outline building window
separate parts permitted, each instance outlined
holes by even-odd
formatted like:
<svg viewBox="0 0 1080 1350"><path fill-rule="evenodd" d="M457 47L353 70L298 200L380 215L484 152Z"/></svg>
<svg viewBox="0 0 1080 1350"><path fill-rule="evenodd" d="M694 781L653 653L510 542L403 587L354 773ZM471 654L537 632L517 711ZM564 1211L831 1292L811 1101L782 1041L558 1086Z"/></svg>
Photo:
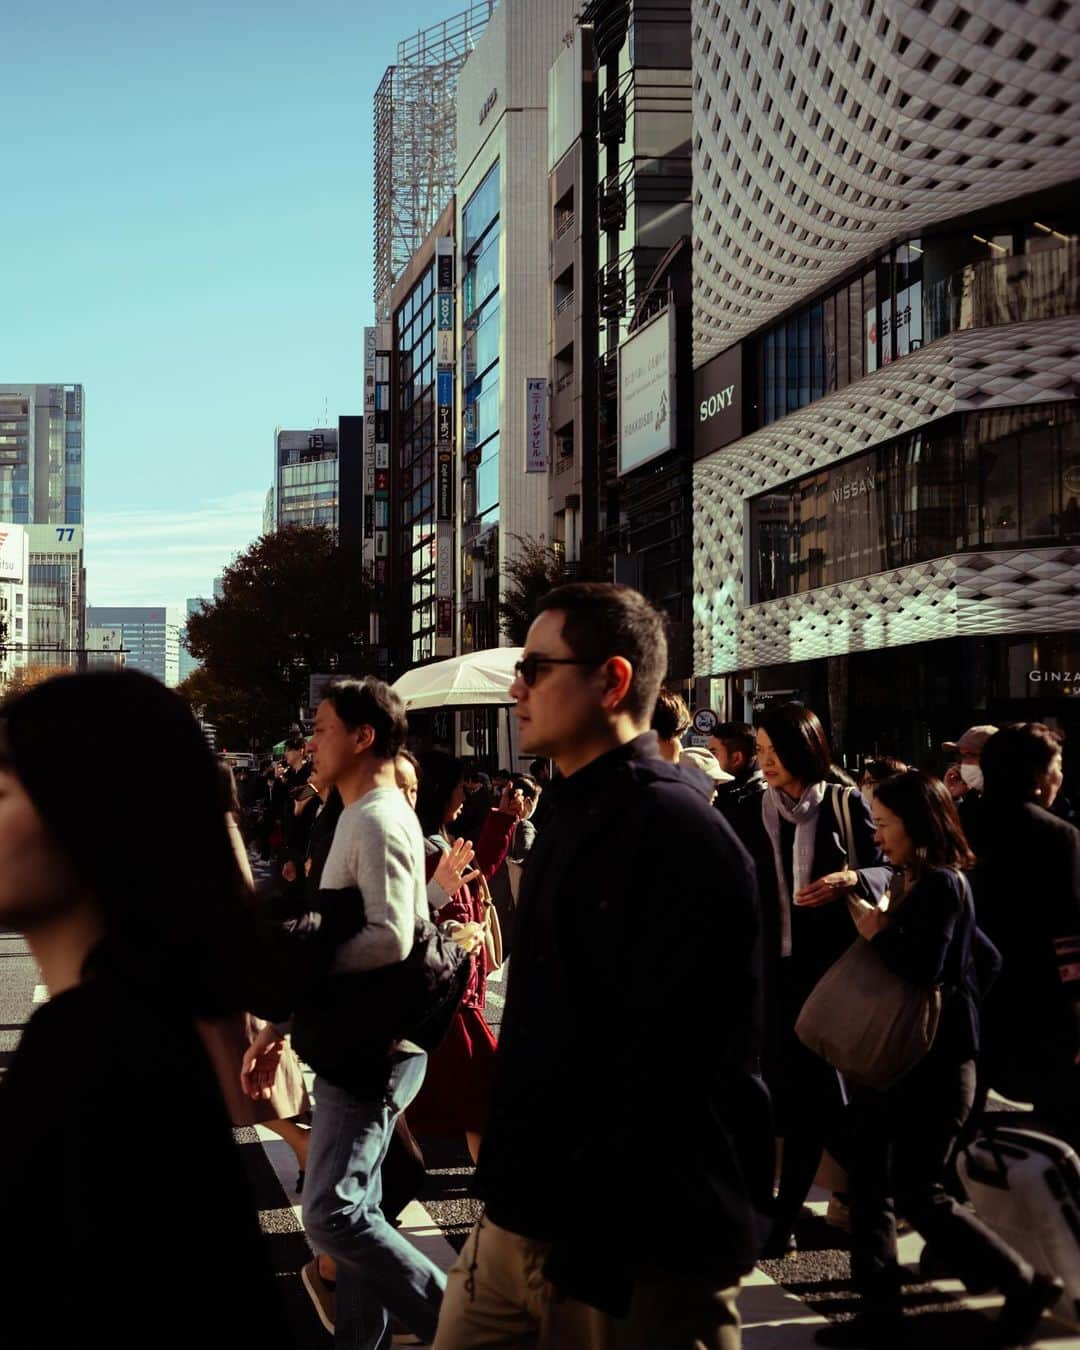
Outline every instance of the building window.
<svg viewBox="0 0 1080 1350"><path fill-rule="evenodd" d="M1022 544L1036 546L1080 540L1080 404L1072 402L970 413L946 418L756 497L751 501L749 546L752 602L772 600L957 552Z"/></svg>

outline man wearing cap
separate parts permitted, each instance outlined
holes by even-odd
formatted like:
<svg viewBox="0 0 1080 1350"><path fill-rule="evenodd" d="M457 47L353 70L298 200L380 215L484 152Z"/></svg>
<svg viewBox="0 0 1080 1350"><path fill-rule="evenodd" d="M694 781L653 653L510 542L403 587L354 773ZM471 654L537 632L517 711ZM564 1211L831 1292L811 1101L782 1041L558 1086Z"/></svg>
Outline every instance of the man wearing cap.
<svg viewBox="0 0 1080 1350"><path fill-rule="evenodd" d="M942 742L942 750L957 754L957 768L967 790L956 803L962 826L970 844L975 845L977 839L978 819L983 789L983 777L980 761L982 750L987 740L997 732L998 728L990 724L981 724L967 728L957 741Z"/></svg>

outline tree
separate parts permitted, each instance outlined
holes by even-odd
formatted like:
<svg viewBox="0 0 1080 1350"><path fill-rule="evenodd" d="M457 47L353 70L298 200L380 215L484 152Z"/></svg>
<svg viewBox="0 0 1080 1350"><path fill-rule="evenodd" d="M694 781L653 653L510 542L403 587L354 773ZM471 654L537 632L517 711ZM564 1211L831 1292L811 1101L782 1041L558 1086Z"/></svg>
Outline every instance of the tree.
<svg viewBox="0 0 1080 1350"><path fill-rule="evenodd" d="M2 697L5 700L11 699L45 681L58 676L74 673L74 667L67 665L32 664L21 667L15 670L3 688Z"/></svg>
<svg viewBox="0 0 1080 1350"><path fill-rule="evenodd" d="M546 593L569 579L562 549L535 536L512 536L517 546L514 555L504 564L503 575L506 583L503 597L499 604L499 619L501 632L513 646L523 646L530 626L536 615L538 602Z"/></svg>
<svg viewBox="0 0 1080 1350"><path fill-rule="evenodd" d="M309 674L322 673L364 674L368 669L371 585L357 545L337 546L326 529L292 526L260 538L224 573L221 597L190 616L187 626L187 648L202 665L181 687L184 694L219 731L219 743L246 747L254 737L267 746L282 737L307 701Z"/></svg>

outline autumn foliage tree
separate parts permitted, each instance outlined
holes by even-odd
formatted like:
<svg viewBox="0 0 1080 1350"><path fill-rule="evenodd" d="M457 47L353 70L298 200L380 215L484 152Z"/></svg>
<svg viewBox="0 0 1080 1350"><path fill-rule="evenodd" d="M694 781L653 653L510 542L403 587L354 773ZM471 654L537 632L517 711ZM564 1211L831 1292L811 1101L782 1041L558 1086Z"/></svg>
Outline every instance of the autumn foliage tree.
<svg viewBox="0 0 1080 1350"><path fill-rule="evenodd" d="M261 537L224 572L222 596L188 619L186 645L201 665L179 689L218 731L218 744L244 750L255 739L265 748L281 738L307 702L309 675L317 673L365 674L370 668L369 641L371 586L357 545L337 545L327 529L293 526Z"/></svg>

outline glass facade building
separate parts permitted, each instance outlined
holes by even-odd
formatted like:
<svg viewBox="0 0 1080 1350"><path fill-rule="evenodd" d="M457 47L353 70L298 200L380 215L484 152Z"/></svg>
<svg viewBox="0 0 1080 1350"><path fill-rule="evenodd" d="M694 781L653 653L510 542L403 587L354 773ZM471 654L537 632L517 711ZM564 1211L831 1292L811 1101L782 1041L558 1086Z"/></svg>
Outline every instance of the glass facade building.
<svg viewBox="0 0 1080 1350"><path fill-rule="evenodd" d="M957 553L1025 545L1040 548L1059 543L1080 543L1080 404L1073 401L954 415L932 423L753 498L750 511L751 599L754 603L792 595Z"/></svg>
<svg viewBox="0 0 1080 1350"><path fill-rule="evenodd" d="M84 515L84 401L82 385L0 385L0 518L18 523L80 525Z"/></svg>
<svg viewBox="0 0 1080 1350"><path fill-rule="evenodd" d="M409 666L429 660L435 655L436 521L435 457L437 376L436 367L436 313L437 261L433 258L393 317L395 350L397 359L396 453L398 572L403 587L401 608L407 615L403 646L407 649Z"/></svg>
<svg viewBox="0 0 1080 1350"><path fill-rule="evenodd" d="M768 328L751 343L751 368L757 375L759 425L765 426L952 332L1063 317L1080 312L1080 212L1043 212L1044 218L986 220L978 229L910 239L885 253L874 264Z"/></svg>
<svg viewBox="0 0 1080 1350"><path fill-rule="evenodd" d="M339 453L337 428L298 431L278 430L275 437L276 479L275 489L276 525L278 529L291 525L328 527L336 535L339 523Z"/></svg>
<svg viewBox="0 0 1080 1350"><path fill-rule="evenodd" d="M461 366L464 403L464 522L474 522L472 532L474 537L499 524L500 384L500 164L496 161L462 211L462 341Z"/></svg>
<svg viewBox="0 0 1080 1350"><path fill-rule="evenodd" d="M90 606L87 611L87 624L90 629L120 630L127 668L140 670L152 675L171 687L179 682L181 645L184 616L179 607L170 606L150 607L111 607Z"/></svg>

